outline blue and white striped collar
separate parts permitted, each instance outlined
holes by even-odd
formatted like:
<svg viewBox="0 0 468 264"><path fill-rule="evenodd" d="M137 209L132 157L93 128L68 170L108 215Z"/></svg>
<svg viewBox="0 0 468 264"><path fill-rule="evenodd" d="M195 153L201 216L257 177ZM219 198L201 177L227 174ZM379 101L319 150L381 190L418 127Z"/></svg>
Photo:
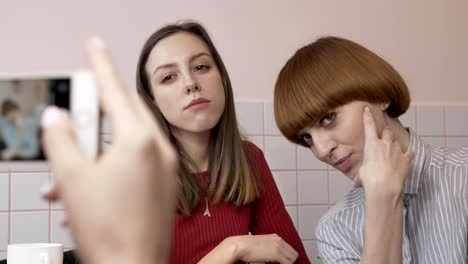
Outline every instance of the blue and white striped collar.
<svg viewBox="0 0 468 264"><path fill-rule="evenodd" d="M414 153L414 157L411 164L410 169L406 178L405 190L405 194L417 194L418 192L420 182L423 174L426 172L430 162L430 155L429 146L424 144L423 142L415 133L411 128L407 128L408 132L409 130L410 140L408 150Z"/></svg>

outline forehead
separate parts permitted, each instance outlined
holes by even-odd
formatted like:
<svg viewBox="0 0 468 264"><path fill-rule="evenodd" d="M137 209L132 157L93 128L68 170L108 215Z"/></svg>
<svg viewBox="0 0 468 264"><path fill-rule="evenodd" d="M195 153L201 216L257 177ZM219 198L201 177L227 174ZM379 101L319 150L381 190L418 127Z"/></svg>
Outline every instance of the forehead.
<svg viewBox="0 0 468 264"><path fill-rule="evenodd" d="M148 58L147 68L151 69L164 64L183 62L187 60L192 56L199 53L204 52L210 54L209 50L205 43L198 37L190 33L180 32L172 35L163 39L156 44L153 48Z"/></svg>

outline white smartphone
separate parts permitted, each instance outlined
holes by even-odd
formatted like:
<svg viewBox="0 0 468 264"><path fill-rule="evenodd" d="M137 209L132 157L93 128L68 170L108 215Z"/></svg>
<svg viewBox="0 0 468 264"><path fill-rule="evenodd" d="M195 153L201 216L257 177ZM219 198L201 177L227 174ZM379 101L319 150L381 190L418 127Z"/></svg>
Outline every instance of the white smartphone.
<svg viewBox="0 0 468 264"><path fill-rule="evenodd" d="M45 73L23 74L0 74L0 162L46 161L41 140L41 114L47 105L54 105L70 111L71 116L78 142L87 158L95 159L99 150L99 136L100 118L97 93L93 73L84 70L68 73Z"/></svg>

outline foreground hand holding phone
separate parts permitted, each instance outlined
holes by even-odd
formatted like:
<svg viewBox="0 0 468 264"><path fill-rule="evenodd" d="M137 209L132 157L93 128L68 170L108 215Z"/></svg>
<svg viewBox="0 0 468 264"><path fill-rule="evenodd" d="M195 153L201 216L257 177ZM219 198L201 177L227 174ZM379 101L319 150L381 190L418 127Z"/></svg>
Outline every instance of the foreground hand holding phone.
<svg viewBox="0 0 468 264"><path fill-rule="evenodd" d="M68 223L73 233L80 256L85 263L165 263L169 245L176 199L176 185L177 155L169 141L155 122L149 110L140 102L127 93L118 76L107 51L99 39L93 38L88 42L87 49L91 64L96 76L101 106L110 121L113 133L113 143L104 154L95 161L88 160L80 149L68 116L63 111L53 107L47 108L42 117L42 125L44 129L43 141L47 157L56 182L57 192L64 204L68 219Z"/></svg>

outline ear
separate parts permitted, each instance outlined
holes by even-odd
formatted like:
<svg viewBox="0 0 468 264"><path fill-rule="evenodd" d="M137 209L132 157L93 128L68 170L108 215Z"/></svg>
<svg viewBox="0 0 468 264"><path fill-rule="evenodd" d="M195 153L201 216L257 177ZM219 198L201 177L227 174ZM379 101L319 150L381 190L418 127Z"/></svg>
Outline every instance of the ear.
<svg viewBox="0 0 468 264"><path fill-rule="evenodd" d="M365 105L367 105L369 108L372 114L375 115L380 114L383 110L383 104L381 103L370 103L366 102Z"/></svg>
<svg viewBox="0 0 468 264"><path fill-rule="evenodd" d="M386 103L382 103L381 106L382 111L386 111L390 105L392 103L390 101Z"/></svg>
<svg viewBox="0 0 468 264"><path fill-rule="evenodd" d="M371 112L374 119L375 125L377 130L377 134L380 139L384 126L385 127L388 123L387 122L388 116L386 112L385 103L369 103L367 104L369 107Z"/></svg>

